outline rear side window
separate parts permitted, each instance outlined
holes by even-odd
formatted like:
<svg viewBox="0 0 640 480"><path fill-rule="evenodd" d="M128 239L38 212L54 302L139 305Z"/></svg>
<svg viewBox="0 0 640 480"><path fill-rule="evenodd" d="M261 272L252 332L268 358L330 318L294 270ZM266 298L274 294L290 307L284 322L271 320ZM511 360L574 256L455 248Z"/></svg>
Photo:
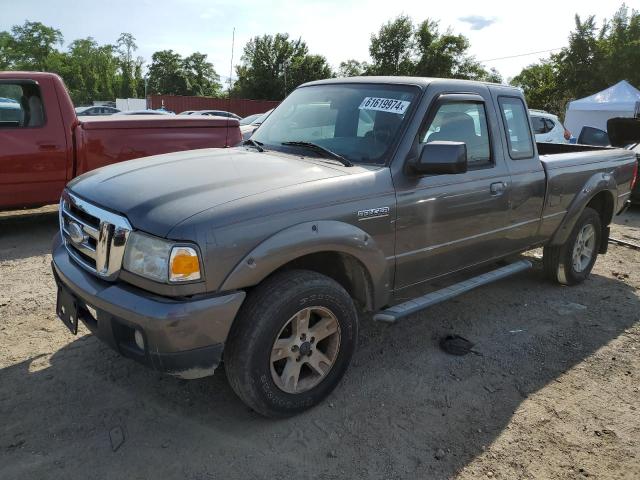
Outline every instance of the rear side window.
<svg viewBox="0 0 640 480"><path fill-rule="evenodd" d="M580 134L578 139L578 143L581 144L599 146L606 146L610 145L610 140L606 131L593 127L585 126L582 130Z"/></svg>
<svg viewBox="0 0 640 480"><path fill-rule="evenodd" d="M484 104L478 102L464 101L450 101L439 106L437 112L427 130L421 135L420 142L425 143L436 141L446 141L465 142L467 149L467 159L469 168L479 168L492 165L488 129Z"/></svg>
<svg viewBox="0 0 640 480"><path fill-rule="evenodd" d="M555 127L555 123L551 120L549 119L545 119L545 124L548 132L552 131Z"/></svg>
<svg viewBox="0 0 640 480"><path fill-rule="evenodd" d="M532 137L526 109L522 100L516 97L500 97L499 100L500 107L506 131L510 157L515 160L532 158L534 154Z"/></svg>
<svg viewBox="0 0 640 480"><path fill-rule="evenodd" d="M16 83L6 82L0 83L0 128L42 127L45 122L45 113L39 86L33 83L26 83L17 81Z"/></svg>
<svg viewBox="0 0 640 480"><path fill-rule="evenodd" d="M534 133L537 134L543 134L547 132L547 131L544 119L541 117L533 116L531 117Z"/></svg>

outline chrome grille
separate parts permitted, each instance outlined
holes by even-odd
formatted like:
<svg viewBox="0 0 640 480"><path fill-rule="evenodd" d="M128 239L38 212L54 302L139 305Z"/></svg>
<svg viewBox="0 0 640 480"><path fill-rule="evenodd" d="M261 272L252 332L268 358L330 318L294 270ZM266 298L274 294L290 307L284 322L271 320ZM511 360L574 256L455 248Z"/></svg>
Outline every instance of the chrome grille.
<svg viewBox="0 0 640 480"><path fill-rule="evenodd" d="M126 218L103 209L83 200L67 191L61 197L59 212L60 229L65 246L70 256L81 266L92 273L107 280L116 280L121 268L127 239L132 229Z"/></svg>

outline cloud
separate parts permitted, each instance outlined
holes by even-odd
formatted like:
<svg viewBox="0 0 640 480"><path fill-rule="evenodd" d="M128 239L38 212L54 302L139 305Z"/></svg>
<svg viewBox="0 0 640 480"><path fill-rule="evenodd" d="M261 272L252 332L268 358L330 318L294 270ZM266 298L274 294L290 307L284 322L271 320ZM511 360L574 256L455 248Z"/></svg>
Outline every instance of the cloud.
<svg viewBox="0 0 640 480"><path fill-rule="evenodd" d="M457 19L462 22L469 23L472 30L481 30L488 27L497 21L497 17L486 17L478 15L468 15L470 16L461 17Z"/></svg>

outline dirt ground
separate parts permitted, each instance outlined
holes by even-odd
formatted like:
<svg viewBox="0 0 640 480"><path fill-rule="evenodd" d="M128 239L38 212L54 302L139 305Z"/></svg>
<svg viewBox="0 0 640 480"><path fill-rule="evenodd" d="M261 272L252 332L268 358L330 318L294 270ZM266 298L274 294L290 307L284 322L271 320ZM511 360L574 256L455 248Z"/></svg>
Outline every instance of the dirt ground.
<svg viewBox="0 0 640 480"><path fill-rule="evenodd" d="M607 255L599 259L589 281L572 289L543 282L538 261L536 269L467 294L392 326L363 319L359 348L347 377L326 402L309 412L285 421L266 420L248 410L235 396L222 373L208 379L185 381L159 374L118 355L82 329L74 338L54 315L55 290L50 268L50 241L58 226L54 207L38 211L0 214L0 479L144 479L361 478L384 479L406 478L513 479L640 478L640 251L612 245ZM439 338L453 332L475 341L477 353L457 358L438 349ZM640 209L615 219L614 236L640 243Z"/></svg>

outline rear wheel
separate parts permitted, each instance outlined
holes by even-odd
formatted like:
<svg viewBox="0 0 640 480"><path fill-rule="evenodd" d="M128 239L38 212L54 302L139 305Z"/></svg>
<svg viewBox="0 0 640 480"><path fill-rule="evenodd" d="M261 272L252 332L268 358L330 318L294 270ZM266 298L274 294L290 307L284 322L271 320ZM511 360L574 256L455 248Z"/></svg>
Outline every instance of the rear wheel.
<svg viewBox="0 0 640 480"><path fill-rule="evenodd" d="M559 246L548 246L544 248L543 261L545 274L549 279L565 285L573 285L583 282L589 275L595 263L600 247L602 236L601 220L598 212L590 208L585 208L566 242Z"/></svg>
<svg viewBox="0 0 640 480"><path fill-rule="evenodd" d="M357 315L353 301L343 287L328 277L309 271L290 271L277 274L263 282L249 295L232 327L225 349L226 372L232 388L245 403L257 412L269 417L283 417L296 414L317 404L334 389L346 371L356 346L358 326Z"/></svg>

